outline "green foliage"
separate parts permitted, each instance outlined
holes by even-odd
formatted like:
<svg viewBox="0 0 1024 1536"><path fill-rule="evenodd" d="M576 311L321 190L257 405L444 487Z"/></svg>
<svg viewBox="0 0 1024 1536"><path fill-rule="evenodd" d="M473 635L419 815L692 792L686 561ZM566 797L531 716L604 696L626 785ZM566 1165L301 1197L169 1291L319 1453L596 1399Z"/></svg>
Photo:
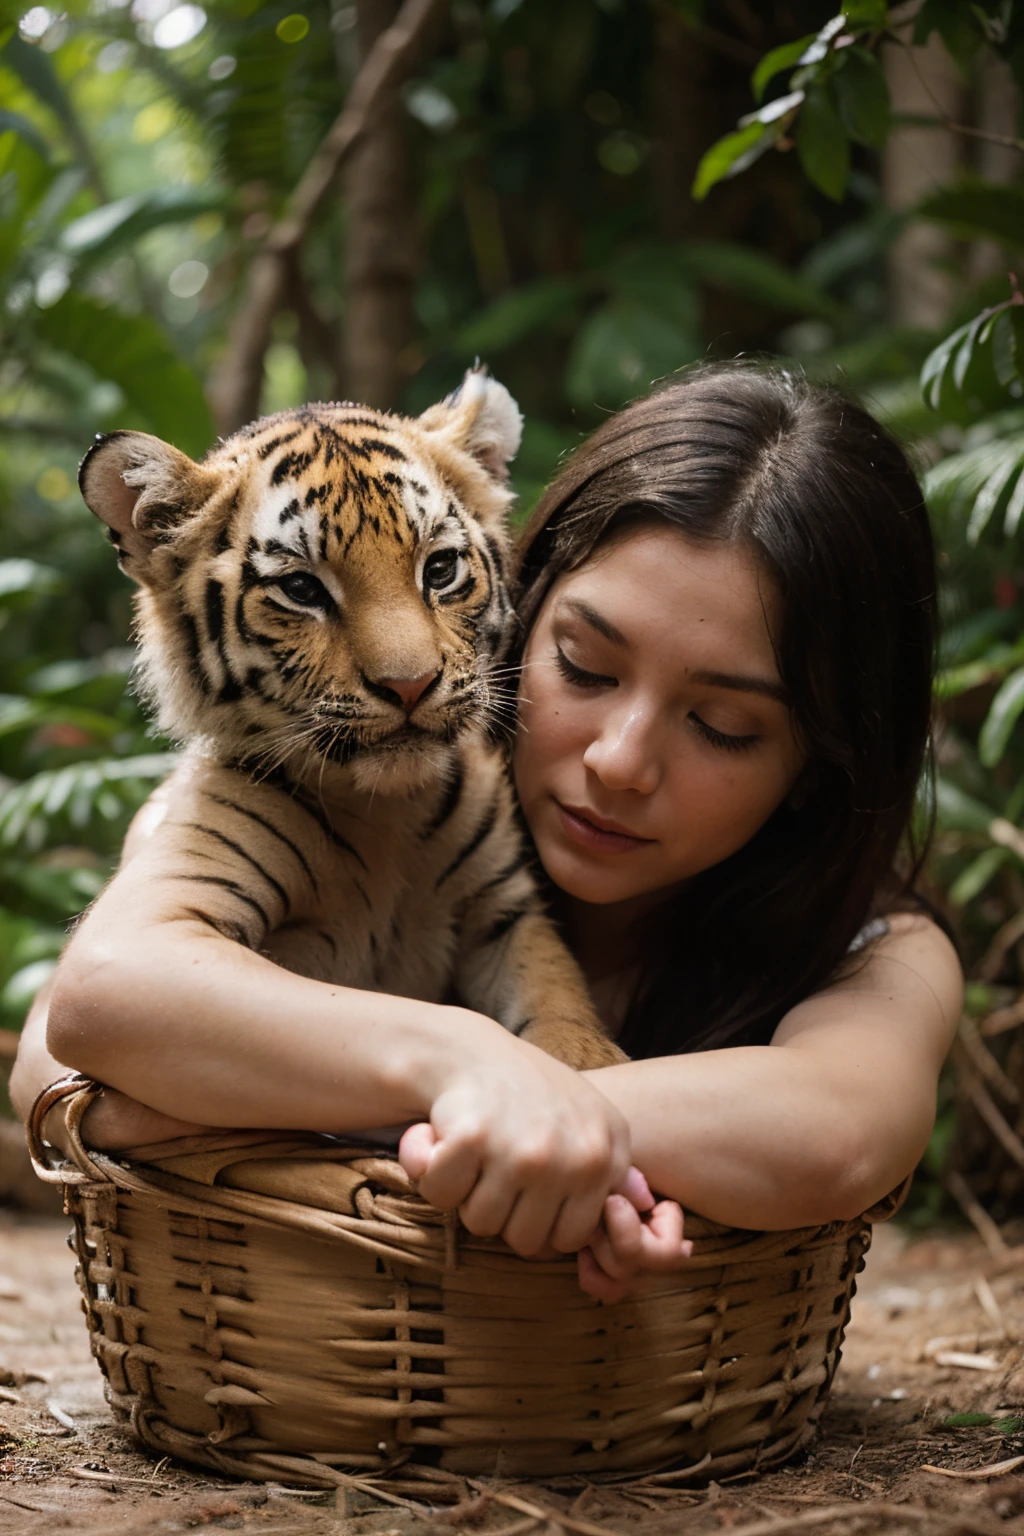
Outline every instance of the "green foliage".
<svg viewBox="0 0 1024 1536"><path fill-rule="evenodd" d="M956 1428L990 1428L1002 1435L1015 1435L1024 1431L1024 1419L1017 1417L999 1418L992 1414L980 1412L967 1412L951 1415L943 1420L943 1427Z"/></svg>
<svg viewBox="0 0 1024 1536"><path fill-rule="evenodd" d="M828 81L810 87L805 94L797 126L797 147L802 167L810 180L833 200L840 201L844 194L849 176L850 162L849 136Z"/></svg>
<svg viewBox="0 0 1024 1536"><path fill-rule="evenodd" d="M996 241L1004 250L1010 281L994 277L953 316L943 335L895 341L883 334L827 350L815 370L825 375L838 364L868 385L868 398L888 403L888 422L918 445L927 465L923 488L940 546L944 624L938 694L942 713L934 809L938 835L928 877L960 919L968 956L982 952L996 927L1024 905L1024 592L1020 543L1024 509L1024 305L1012 270L1024 251L1024 194L1019 181L997 186L974 174L938 187L923 200L912 216L940 224L959 240ZM772 142L784 150L795 140L804 175L830 200L846 196L860 151L883 145L892 127L891 108L876 52L891 27L886 5L850 4L813 37L775 46L754 71L753 92L761 114L772 114L768 91L777 89L786 131ZM916 43L937 34L966 73L985 48L1005 59L1021 85L1024 81L1024 8L1015 3L964 6L951 0L926 0L916 16ZM830 290L873 258L899 230L900 221L881 207L864 218L845 223L805 259L803 274ZM709 148L702 164L701 196L736 167L727 136ZM938 1177L956 1120L952 1102L941 1113L924 1168ZM968 1008L983 1015L1012 994L988 986L968 988ZM1011 984L1024 985L1024 973L1009 962Z"/></svg>
<svg viewBox="0 0 1024 1536"><path fill-rule="evenodd" d="M875 50L895 25L885 0L851 0L814 35L776 46L761 59L752 74L752 92L759 105L756 112L740 119L738 129L712 144L699 163L692 194L702 200L716 183L739 173L770 148L789 148L794 133L801 164L809 180L832 200L841 201L847 190L853 144L877 148L885 143L892 124L888 86ZM1020 78L1024 71L1020 15L1015 0L968 5L959 0L925 0L915 17L914 42L923 43L937 30L957 65L967 66L983 45L1004 55ZM791 70L784 94L764 104L766 90ZM1000 212L1005 233L1012 200L1007 196Z"/></svg>
<svg viewBox="0 0 1024 1536"><path fill-rule="evenodd" d="M918 206L919 215L946 225L957 237L965 239L990 238L1019 250L1024 234L1024 187L986 182L978 178L960 180L939 188L924 199Z"/></svg>
<svg viewBox="0 0 1024 1536"><path fill-rule="evenodd" d="M884 206L876 159L894 124L879 52L891 29L885 0L849 0L822 26L822 7L806 0L761 8L740 43L738 8L710 0L616 6L611 0L460 0L402 94L412 154L417 333L402 359L409 381L398 407L420 410L450 388L475 356L491 363L525 408L526 427L514 479L525 509L583 432L655 381L709 354L779 353L858 392L919 455L942 562L941 734L930 886L956 915L971 959L1024 900L1024 411L1021 302L1004 277L961 286L962 304L937 335L891 325L885 309L885 255L908 222L927 219L964 241L997 241L1011 270L1024 251L1024 191L962 175L905 213ZM129 589L74 489L75 464L96 431L140 426L201 455L215 434L204 392L224 348L259 244L345 100L358 60L352 7L320 0L302 10L210 0L203 29L184 45L164 47L140 6L73 6L38 38L0 31L0 516L6 559L0 562L0 1026L15 1028L58 952L68 923L107 878L130 816L173 759L148 732L128 689ZM352 211L333 189L303 243L265 373L265 402L275 407L350 393L339 359L351 296L342 290ZM1020 0L924 0L915 22L918 41L937 34L967 76L990 49L1022 75ZM689 48L709 80L703 142L676 107ZM996 984L971 983L969 1006L981 1016L1024 980L1012 955ZM946 1098L924 1168L938 1179L956 1118ZM742 63L704 46L727 35ZM918 1214L936 1210L942 1190L933 1182ZM691 205L678 178L697 163Z"/></svg>
<svg viewBox="0 0 1024 1536"><path fill-rule="evenodd" d="M42 341L89 368L93 374L118 386L128 407L118 414L122 424L137 418L140 426L171 440L187 452L200 457L214 440L213 424L199 378L175 354L162 328L145 314L126 315L83 294L69 291L38 316L37 334Z"/></svg>

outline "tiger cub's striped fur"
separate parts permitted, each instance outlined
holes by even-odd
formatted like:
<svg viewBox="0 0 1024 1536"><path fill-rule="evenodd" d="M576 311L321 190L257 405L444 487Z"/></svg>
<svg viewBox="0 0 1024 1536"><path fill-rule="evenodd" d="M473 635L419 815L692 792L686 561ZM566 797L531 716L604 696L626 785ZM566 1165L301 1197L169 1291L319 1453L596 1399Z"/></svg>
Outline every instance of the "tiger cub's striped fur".
<svg viewBox="0 0 1024 1536"><path fill-rule="evenodd" d="M504 388L475 369L450 398L413 420L347 404L313 405L258 421L216 447L200 464L148 434L120 431L99 439L82 464L80 482L87 505L109 525L124 571L138 583L137 614L144 687L163 728L189 748L167 791L170 808L142 855L167 920L200 924L309 978L440 1001L454 990L464 1002L579 1068L622 1058L597 1025L580 973L542 910L529 866L502 755L487 736L497 666L512 618L506 587L506 465L519 443L520 413Z"/></svg>

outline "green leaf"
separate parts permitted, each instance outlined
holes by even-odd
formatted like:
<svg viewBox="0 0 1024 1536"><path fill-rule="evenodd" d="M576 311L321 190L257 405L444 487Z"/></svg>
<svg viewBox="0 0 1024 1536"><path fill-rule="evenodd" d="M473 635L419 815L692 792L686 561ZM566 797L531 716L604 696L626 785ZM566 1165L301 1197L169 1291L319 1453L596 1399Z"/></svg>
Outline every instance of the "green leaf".
<svg viewBox="0 0 1024 1536"><path fill-rule="evenodd" d="M50 980L56 969L57 962L55 958L35 960L18 970L6 983L0 993L0 1012L7 1020L12 1015L18 1018L24 1017L41 987Z"/></svg>
<svg viewBox="0 0 1024 1536"><path fill-rule="evenodd" d="M842 11L851 27L877 29L886 27L888 19L888 7L887 0L844 0Z"/></svg>
<svg viewBox="0 0 1024 1536"><path fill-rule="evenodd" d="M1016 375L1024 381L1024 304L1012 303L1008 307L1006 312L1009 317L1012 332L1011 343L1013 359Z"/></svg>
<svg viewBox="0 0 1024 1536"><path fill-rule="evenodd" d="M925 0L915 19L913 42L915 46L923 46L934 31L938 31L949 54L957 64L963 66L970 61L982 43L981 31L971 13L971 7L960 0Z"/></svg>
<svg viewBox="0 0 1024 1536"><path fill-rule="evenodd" d="M59 571L27 558L0 559L0 609L23 605L24 600L55 593L63 588L64 580Z"/></svg>
<svg viewBox="0 0 1024 1536"><path fill-rule="evenodd" d="M965 907L982 892L1010 858L1009 850L1003 847L986 849L964 869L949 888L947 894L952 907Z"/></svg>
<svg viewBox="0 0 1024 1536"><path fill-rule="evenodd" d="M971 321L960 327L945 338L933 350L926 359L922 367L920 379L922 392L927 403L935 410L939 408L946 373L954 356L977 321Z"/></svg>
<svg viewBox="0 0 1024 1536"><path fill-rule="evenodd" d="M925 197L917 206L916 212L919 216L941 223L960 239L990 238L1013 247L1024 247L1024 187L1013 184L1002 185L977 179L966 179L943 187Z"/></svg>
<svg viewBox="0 0 1024 1536"><path fill-rule="evenodd" d="M972 689L999 680L1024 662L1024 639L1013 645L997 642L983 655L956 666L951 666L940 671L936 680L936 697L940 699L955 698Z"/></svg>
<svg viewBox="0 0 1024 1536"><path fill-rule="evenodd" d="M1019 448L1015 443L1007 450L993 455L993 465L990 475L976 496L966 531L966 537L969 544L976 544L995 511L998 504L1011 482L1021 469L1022 460Z"/></svg>
<svg viewBox="0 0 1024 1536"><path fill-rule="evenodd" d="M776 136L764 123L757 121L726 135L711 145L699 162L690 193L696 202L703 201L712 187L720 181L735 176L752 164L775 143Z"/></svg>
<svg viewBox="0 0 1024 1536"><path fill-rule="evenodd" d="M50 162L50 148L45 138L35 124L21 114L8 110L0 110L0 135L9 132L14 132L37 153L43 161Z"/></svg>
<svg viewBox="0 0 1024 1536"><path fill-rule="evenodd" d="M184 361L178 357L161 328L146 314L131 315L101 304L85 295L71 290L37 317L38 334L51 346L88 365L99 378L113 381L121 388L132 410L141 413L153 431L196 458L207 450L215 437L214 427L200 381Z"/></svg>
<svg viewBox="0 0 1024 1536"><path fill-rule="evenodd" d="M840 202L845 193L850 168L850 151L848 135L827 85L814 85L808 91L798 121L796 139L801 164L809 180L831 199Z"/></svg>
<svg viewBox="0 0 1024 1536"><path fill-rule="evenodd" d="M66 91L49 54L14 34L3 48L3 63L9 66L34 95L43 103L66 125L73 115Z"/></svg>
<svg viewBox="0 0 1024 1536"><path fill-rule="evenodd" d="M464 325L457 335L457 346L462 352L486 357L495 356L529 336L562 320L571 321L577 313L581 292L579 280L568 277L544 278L505 293Z"/></svg>
<svg viewBox="0 0 1024 1536"><path fill-rule="evenodd" d="M604 269L604 278L613 297L633 301L658 313L696 346L700 328L701 310L698 288L688 257L689 247L651 242L626 248L617 253Z"/></svg>
<svg viewBox="0 0 1024 1536"><path fill-rule="evenodd" d="M1013 538L1017 534L1024 511L1024 475L1020 475L1007 504L1004 517L1004 535L1008 538Z"/></svg>
<svg viewBox="0 0 1024 1536"><path fill-rule="evenodd" d="M149 754L135 757L96 759L41 772L0 794L0 846L12 850L17 848L37 850L48 840L66 840L65 823L79 835L98 821L126 818L141 805L154 785L170 772L178 759L172 754Z"/></svg>
<svg viewBox="0 0 1024 1536"><path fill-rule="evenodd" d="M221 195L205 194L182 188L165 188L144 194L135 194L101 206L73 221L62 230L58 243L60 248L73 257L95 259L109 256L151 230L169 224L187 221L223 207L225 200Z"/></svg>
<svg viewBox="0 0 1024 1536"><path fill-rule="evenodd" d="M667 1L689 26L698 28L704 24L706 8L706 0L669 0Z"/></svg>
<svg viewBox="0 0 1024 1536"><path fill-rule="evenodd" d="M808 67L806 77L808 81L813 80L818 72L814 67L824 62L833 53L835 41L846 29L846 19L844 14L840 13L829 20L817 33L801 57L800 64ZM804 77L799 77L798 84L804 84Z"/></svg>
<svg viewBox="0 0 1024 1536"><path fill-rule="evenodd" d="M968 1412L950 1415L943 1422L943 1427L985 1427L994 1423L994 1418L992 1414Z"/></svg>
<svg viewBox="0 0 1024 1536"><path fill-rule="evenodd" d="M96 711L15 696L0 696L0 739L25 730L50 725L70 725L98 740L104 741L118 734L123 728L122 723L108 715Z"/></svg>
<svg viewBox="0 0 1024 1536"><path fill-rule="evenodd" d="M1024 668L1020 668L1005 679L992 702L978 738L978 754L983 765L990 768L995 766L1004 755L1015 726L1024 708Z"/></svg>
<svg viewBox="0 0 1024 1536"><path fill-rule="evenodd" d="M753 73L751 83L754 99L758 102L762 101L768 85L776 75L788 69L792 69L801 59L805 51L815 39L816 34L811 33L796 41L781 45L773 49L760 60Z"/></svg>
<svg viewBox="0 0 1024 1536"><path fill-rule="evenodd" d="M937 818L941 827L952 831L988 835L989 828L997 813L992 809L968 794L940 773L936 781L936 804Z"/></svg>
<svg viewBox="0 0 1024 1536"><path fill-rule="evenodd" d="M631 299L615 299L595 311L578 331L568 360L567 391L571 400L582 409L592 410L594 406L615 408L647 389L653 381L701 357L704 348L698 336L686 334L655 309Z"/></svg>
<svg viewBox="0 0 1024 1536"><path fill-rule="evenodd" d="M798 314L818 316L839 324L845 319L845 309L815 282L787 268L773 258L751 247L725 241L699 241L683 246L682 256L687 270L710 286L740 293L746 298L767 307Z"/></svg>
<svg viewBox="0 0 1024 1536"><path fill-rule="evenodd" d="M877 59L865 49L851 46L840 53L832 84L839 114L850 138L858 143L875 148L883 146L889 131L891 120L891 105L887 82Z"/></svg>

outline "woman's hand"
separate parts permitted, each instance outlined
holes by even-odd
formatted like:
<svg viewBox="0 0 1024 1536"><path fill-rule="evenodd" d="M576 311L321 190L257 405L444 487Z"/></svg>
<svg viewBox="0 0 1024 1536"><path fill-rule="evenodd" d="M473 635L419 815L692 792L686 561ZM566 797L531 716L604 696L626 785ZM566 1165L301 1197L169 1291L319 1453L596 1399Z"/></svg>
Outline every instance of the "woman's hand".
<svg viewBox="0 0 1024 1536"><path fill-rule="evenodd" d="M605 1201L601 1226L577 1255L580 1286L586 1293L607 1304L614 1303L640 1288L653 1276L683 1268L692 1253L693 1243L683 1238L684 1221L681 1207L673 1200L655 1201L642 1175L635 1169L631 1169L629 1178L621 1190L609 1195Z"/></svg>
<svg viewBox="0 0 1024 1536"><path fill-rule="evenodd" d="M501 1236L521 1257L536 1257L548 1249L567 1254L583 1248L597 1228L607 1195L624 1184L630 1164L629 1133L623 1116L580 1075L534 1047L509 1039L513 1051L494 1054L455 1075L438 1093L430 1108L430 1124L418 1123L405 1132L399 1147L399 1160L426 1200L441 1209L458 1209L464 1225L476 1236Z"/></svg>

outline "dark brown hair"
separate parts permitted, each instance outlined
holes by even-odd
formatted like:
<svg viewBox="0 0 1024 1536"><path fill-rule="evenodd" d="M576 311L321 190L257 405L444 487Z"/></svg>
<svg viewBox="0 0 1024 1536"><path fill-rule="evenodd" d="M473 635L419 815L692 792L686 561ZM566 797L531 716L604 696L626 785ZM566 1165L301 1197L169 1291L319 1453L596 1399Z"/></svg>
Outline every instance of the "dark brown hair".
<svg viewBox="0 0 1024 1536"><path fill-rule="evenodd" d="M555 578L583 562L628 517L662 518L696 541L742 539L779 584L784 610L777 659L809 761L797 795L791 796L741 850L699 875L659 910L645 933L643 976L619 1041L631 1056L649 1056L724 1045L766 1043L784 1012L830 981L868 917L905 901L920 868L926 830L913 828L916 790L930 761L931 690L936 628L935 554L920 487L902 449L869 414L833 387L814 385L790 369L738 362L696 368L609 419L578 450L542 498L520 539L519 610L526 633Z"/></svg>

